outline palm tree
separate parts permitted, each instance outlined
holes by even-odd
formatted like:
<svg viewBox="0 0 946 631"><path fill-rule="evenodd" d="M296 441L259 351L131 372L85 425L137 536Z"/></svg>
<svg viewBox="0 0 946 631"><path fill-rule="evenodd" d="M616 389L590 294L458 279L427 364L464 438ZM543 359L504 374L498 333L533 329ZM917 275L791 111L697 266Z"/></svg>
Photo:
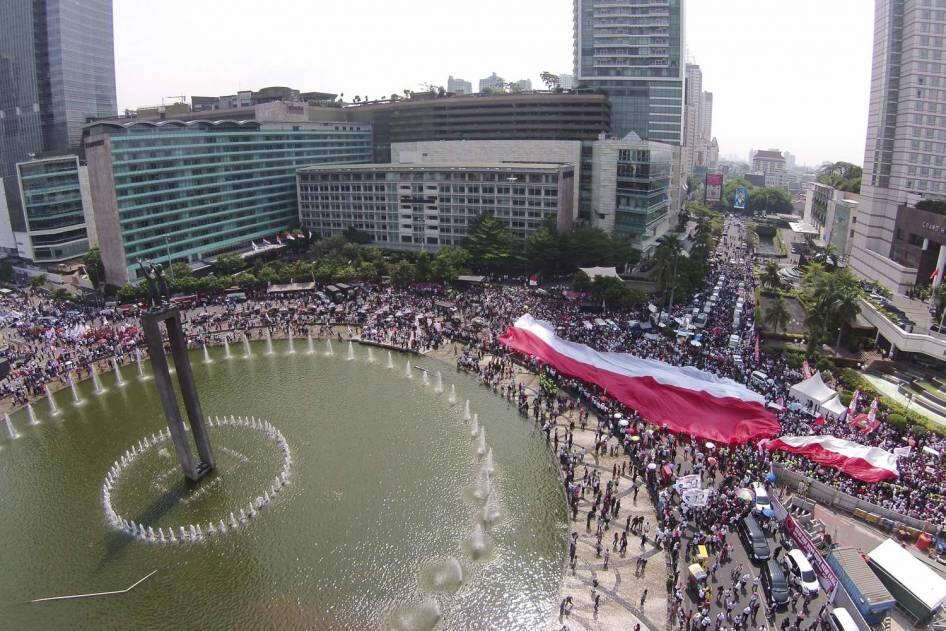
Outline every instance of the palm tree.
<svg viewBox="0 0 946 631"><path fill-rule="evenodd" d="M763 315L763 319L766 324L773 332L777 333L779 329L786 330L791 317L791 315L782 296L778 296L774 301L770 302Z"/></svg>
<svg viewBox="0 0 946 631"><path fill-rule="evenodd" d="M676 235L668 233L658 239L657 245L654 255L654 263L655 275L658 288L662 291L674 280L676 264L682 248L679 240Z"/></svg>
<svg viewBox="0 0 946 631"><path fill-rule="evenodd" d="M780 269L778 263L770 259L766 264L760 278L763 286L769 287L772 289L778 289L781 285L781 278L779 274Z"/></svg>

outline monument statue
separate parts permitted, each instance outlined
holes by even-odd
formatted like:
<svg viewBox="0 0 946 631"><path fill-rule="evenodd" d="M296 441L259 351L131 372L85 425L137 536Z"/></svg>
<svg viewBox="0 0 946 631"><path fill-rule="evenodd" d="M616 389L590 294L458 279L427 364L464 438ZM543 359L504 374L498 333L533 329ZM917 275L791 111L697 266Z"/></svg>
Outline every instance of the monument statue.
<svg viewBox="0 0 946 631"><path fill-rule="evenodd" d="M170 290L161 265L147 261L147 268L144 262L138 259L139 266L143 270L147 285L147 303L150 309L158 309L170 303Z"/></svg>

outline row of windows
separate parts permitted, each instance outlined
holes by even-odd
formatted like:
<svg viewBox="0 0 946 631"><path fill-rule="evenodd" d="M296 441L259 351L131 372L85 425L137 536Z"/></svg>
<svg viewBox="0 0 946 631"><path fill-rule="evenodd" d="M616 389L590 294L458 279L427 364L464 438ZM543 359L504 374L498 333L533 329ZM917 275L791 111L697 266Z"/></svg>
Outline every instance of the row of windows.
<svg viewBox="0 0 946 631"><path fill-rule="evenodd" d="M402 184L406 182L429 182L452 181L485 182L505 181L512 177L518 181L532 183L557 183L559 179L558 174L528 174L520 172L486 173L446 172L408 172L386 171L381 173L367 174L306 171L300 174L300 182L304 185L311 185L315 182L340 182L361 181L360 175L374 175L372 179L398 182Z"/></svg>

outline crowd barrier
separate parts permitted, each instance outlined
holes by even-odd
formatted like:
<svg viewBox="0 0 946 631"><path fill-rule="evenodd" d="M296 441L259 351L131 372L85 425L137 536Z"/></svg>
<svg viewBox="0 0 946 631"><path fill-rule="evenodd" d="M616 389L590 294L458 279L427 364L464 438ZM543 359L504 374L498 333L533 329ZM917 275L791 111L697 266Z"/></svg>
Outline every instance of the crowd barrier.
<svg viewBox="0 0 946 631"><path fill-rule="evenodd" d="M812 479L800 473L791 470L779 463L773 463L773 471L780 482L800 492L805 496L823 505L841 510L867 522L888 531L893 531L903 527L915 538L923 532L938 535L942 526L931 522L920 520L874 504L841 491L827 484Z"/></svg>

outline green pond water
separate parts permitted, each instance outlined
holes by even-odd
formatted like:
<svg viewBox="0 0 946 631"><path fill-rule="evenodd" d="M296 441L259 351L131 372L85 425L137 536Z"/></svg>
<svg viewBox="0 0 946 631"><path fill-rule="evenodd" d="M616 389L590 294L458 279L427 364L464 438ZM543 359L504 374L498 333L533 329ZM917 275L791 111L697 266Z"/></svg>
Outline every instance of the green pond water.
<svg viewBox="0 0 946 631"><path fill-rule="evenodd" d="M51 416L45 400L33 405L40 424L31 426L25 410L11 416L18 439L0 429L0 626L9 629L186 629L327 629L430 628L439 611L438 629L534 629L544 627L555 611L565 552L567 517L561 492L543 436L506 403L465 375L433 360L394 353L391 370L384 350L354 347L355 359L348 359L348 344L336 343L333 357L325 356L326 342L317 342L314 355L297 339L292 354L283 340L267 356L265 343L254 342L251 360L235 345L228 360L222 348L191 354L194 375L206 416L251 416L271 422L286 438L292 457L290 481L258 515L223 534L188 543L151 543L139 540L107 524L101 488L111 465L140 440L166 428L153 380L139 380L134 364L121 369L127 385L119 387L112 373L101 376L104 393L94 394L91 380L78 384L79 406L68 389L54 395L61 414ZM216 523L269 489L284 460L279 448L262 433L226 426L209 429L219 469L195 486L184 485L169 442L147 450L124 469L111 494L113 507L124 517L166 530L193 523ZM158 573L126 594L90 599L29 604L33 598L124 589L153 570ZM466 399L482 426L495 470L486 484L479 438L472 435L473 423L463 419ZM430 385L424 385L420 369L408 380L406 364L428 368ZM445 392L436 394L437 370L442 373ZM455 385L458 404L449 404L450 385ZM484 507L494 520L484 524Z"/></svg>

